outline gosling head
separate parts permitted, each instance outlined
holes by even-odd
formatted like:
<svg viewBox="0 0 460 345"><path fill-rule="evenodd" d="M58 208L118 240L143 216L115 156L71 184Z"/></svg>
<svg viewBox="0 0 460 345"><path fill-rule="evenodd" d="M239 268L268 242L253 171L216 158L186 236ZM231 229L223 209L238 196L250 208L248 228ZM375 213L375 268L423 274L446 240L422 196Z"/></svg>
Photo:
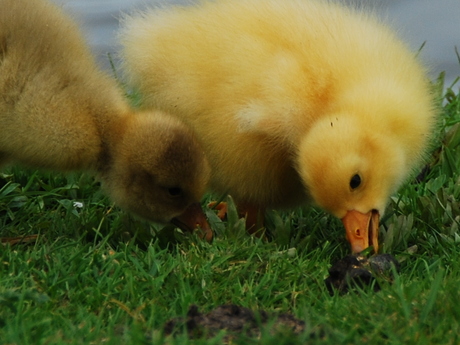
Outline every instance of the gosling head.
<svg viewBox="0 0 460 345"><path fill-rule="evenodd" d="M193 230L197 224L203 227L207 226L201 208L196 206L205 191L210 173L210 169L204 154L191 132L180 122L159 112L137 114L129 117L117 131L117 136L113 137L113 147L110 151L106 170L102 169L101 177L102 185L114 202L126 210L148 220L165 223L172 222L187 230Z"/></svg>
<svg viewBox="0 0 460 345"><path fill-rule="evenodd" d="M406 153L396 138L381 133L378 129L365 126L359 126L357 122L340 114L333 117L334 121L326 120L319 121L309 132L303 140L298 153L298 162L299 172L315 204L342 220L346 231L346 236L351 245L353 252L360 252L371 245L378 251L378 235L379 217L384 213L389 197L399 186L404 180L412 168L406 158Z"/></svg>

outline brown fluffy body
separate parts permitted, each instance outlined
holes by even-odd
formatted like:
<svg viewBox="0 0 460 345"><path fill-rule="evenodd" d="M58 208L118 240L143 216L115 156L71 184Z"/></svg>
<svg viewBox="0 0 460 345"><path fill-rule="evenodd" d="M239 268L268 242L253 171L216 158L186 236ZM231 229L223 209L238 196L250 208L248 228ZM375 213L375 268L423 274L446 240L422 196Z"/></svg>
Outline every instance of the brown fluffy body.
<svg viewBox="0 0 460 345"><path fill-rule="evenodd" d="M218 192L230 192L239 203L260 207L287 208L311 201L341 219L352 209L364 214L374 209L383 214L389 197L421 162L429 143L436 116L426 72L411 51L383 24L368 14L326 1L302 0L219 0L202 2L197 5L154 9L126 19L120 38L123 45L124 68L131 83L143 92L145 108L156 107L173 113L193 128L202 143L211 166L211 187ZM361 177L359 186L353 186L352 177L357 174Z"/></svg>
<svg viewBox="0 0 460 345"><path fill-rule="evenodd" d="M166 222L182 214L191 203L199 200L203 193L209 176L209 168L202 150L189 130L178 120L157 111L145 113L134 113L127 104L115 81L102 73L97 67L74 22L57 7L45 1L37 0L0 0L0 165L15 162L38 168L63 171L78 170L94 172L101 181L104 189L118 205L149 220Z"/></svg>

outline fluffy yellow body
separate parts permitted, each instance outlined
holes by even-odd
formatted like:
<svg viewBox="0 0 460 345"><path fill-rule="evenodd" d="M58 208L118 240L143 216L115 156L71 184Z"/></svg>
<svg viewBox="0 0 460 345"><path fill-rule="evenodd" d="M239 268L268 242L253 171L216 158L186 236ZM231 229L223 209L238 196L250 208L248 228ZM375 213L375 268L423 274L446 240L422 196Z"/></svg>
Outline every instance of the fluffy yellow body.
<svg viewBox="0 0 460 345"><path fill-rule="evenodd" d="M415 57L387 26L368 14L326 1L304 0L220 0L201 3L195 6L157 9L126 19L122 35L124 66L131 83L143 92L145 108L156 107L173 113L193 128L204 147L211 166L211 187L218 192L229 192L239 202L260 207L286 208L311 201L343 220L348 232L359 233L374 213L383 214L389 197L420 163L429 143L436 116L425 71ZM361 215L359 229L345 221L350 212ZM353 249L358 252L367 243Z"/></svg>

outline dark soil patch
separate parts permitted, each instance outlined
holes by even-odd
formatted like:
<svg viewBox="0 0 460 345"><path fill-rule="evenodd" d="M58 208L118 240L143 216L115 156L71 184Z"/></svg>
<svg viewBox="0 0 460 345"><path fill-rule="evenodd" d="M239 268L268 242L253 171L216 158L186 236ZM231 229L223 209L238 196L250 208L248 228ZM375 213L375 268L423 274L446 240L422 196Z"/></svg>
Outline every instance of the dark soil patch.
<svg viewBox="0 0 460 345"><path fill-rule="evenodd" d="M185 328L191 338L212 337L216 335L222 330L227 331L229 337L244 335L251 337L259 337L263 327L270 326L270 330L275 333L282 332L293 334L301 334L305 329L305 322L296 318L290 314L270 314L262 310L255 312L247 308L235 305L222 305L218 307L206 314L200 313L197 306L192 305L189 310L186 318L176 318L167 322L164 328L165 334L173 334L177 332L182 332Z"/></svg>

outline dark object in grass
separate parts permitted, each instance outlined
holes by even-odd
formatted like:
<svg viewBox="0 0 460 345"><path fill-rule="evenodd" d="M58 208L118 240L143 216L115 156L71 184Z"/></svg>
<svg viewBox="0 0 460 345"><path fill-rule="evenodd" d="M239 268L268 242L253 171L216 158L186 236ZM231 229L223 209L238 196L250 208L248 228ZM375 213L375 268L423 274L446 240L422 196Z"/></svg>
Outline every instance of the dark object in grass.
<svg viewBox="0 0 460 345"><path fill-rule="evenodd" d="M218 334L222 330L227 331L229 337L240 335L255 337L260 336L262 327L269 324L273 332L287 332L293 334L301 334L305 329L305 322L296 318L290 314L270 314L262 310L255 312L247 308L230 304L232 305L222 305L206 314L200 313L197 306L193 305L190 308L185 319L181 318L172 319L165 324L164 331L167 335L173 335L177 332L181 332L185 328L190 338L212 337Z"/></svg>
<svg viewBox="0 0 460 345"><path fill-rule="evenodd" d="M381 288L378 282L375 278L375 275L385 278L390 279L391 275L391 267L395 266L396 270L399 270L399 263L391 254L380 254L369 258L359 255L349 255L336 262L329 270L329 277L325 279L325 283L331 295L333 295L337 292L341 294L344 294L354 287L363 287L372 285L375 292L380 291Z"/></svg>

